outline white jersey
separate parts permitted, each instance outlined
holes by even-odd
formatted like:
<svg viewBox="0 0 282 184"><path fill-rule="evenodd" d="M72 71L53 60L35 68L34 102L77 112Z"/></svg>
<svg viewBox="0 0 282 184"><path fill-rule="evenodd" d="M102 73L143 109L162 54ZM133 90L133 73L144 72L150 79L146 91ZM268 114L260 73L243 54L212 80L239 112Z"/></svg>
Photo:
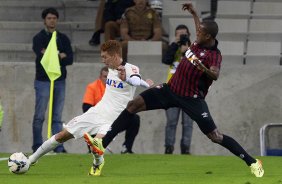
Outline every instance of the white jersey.
<svg viewBox="0 0 282 184"><path fill-rule="evenodd" d="M103 118L109 123L113 123L113 122L118 116L126 107L128 102L133 99L136 88L136 87L131 85L126 82L121 80L118 76L118 71L109 68L109 71L106 82L106 89L104 94L101 100L95 107L95 111L96 111L101 114L102 114ZM126 63L124 67L125 67L127 77L130 77L132 75L138 75L140 76L138 68L132 64Z"/></svg>
<svg viewBox="0 0 282 184"><path fill-rule="evenodd" d="M66 128L69 132L73 134L75 138L82 137L85 132L92 134L98 134L96 133L106 134L107 131L109 131L110 127L114 121L119 115L126 107L128 102L133 99L136 87L131 85L126 82L121 80L118 75L118 71L113 69L109 68L109 72L107 77L106 86L105 92L101 100L93 107L92 107L85 113L80 116L76 117L67 124ZM126 72L126 78L130 78L130 76L140 76L138 67L132 64L126 63L124 67Z"/></svg>

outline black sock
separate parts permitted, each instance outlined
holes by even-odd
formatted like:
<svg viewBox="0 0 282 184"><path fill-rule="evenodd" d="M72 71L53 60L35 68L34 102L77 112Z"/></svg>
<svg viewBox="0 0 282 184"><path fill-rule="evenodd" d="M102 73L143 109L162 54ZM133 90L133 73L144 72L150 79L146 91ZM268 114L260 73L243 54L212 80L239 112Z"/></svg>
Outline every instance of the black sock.
<svg viewBox="0 0 282 184"><path fill-rule="evenodd" d="M130 124L133 117L134 119L134 114L130 113L126 108L125 110L123 110L116 120L114 122L111 127L111 130L107 132L107 133L103 139L103 147L106 148L115 137L117 134L127 129L127 128Z"/></svg>
<svg viewBox="0 0 282 184"><path fill-rule="evenodd" d="M122 144L125 145L128 151L131 151L133 146L134 141L138 133L140 125L140 117L136 114L134 114L134 115L131 122L129 124L126 130L125 137L125 142Z"/></svg>
<svg viewBox="0 0 282 184"><path fill-rule="evenodd" d="M232 138L226 135L223 135L223 139L221 145L240 158L245 161L248 166L252 165L251 164L256 162L256 160L252 157L243 149L241 145Z"/></svg>

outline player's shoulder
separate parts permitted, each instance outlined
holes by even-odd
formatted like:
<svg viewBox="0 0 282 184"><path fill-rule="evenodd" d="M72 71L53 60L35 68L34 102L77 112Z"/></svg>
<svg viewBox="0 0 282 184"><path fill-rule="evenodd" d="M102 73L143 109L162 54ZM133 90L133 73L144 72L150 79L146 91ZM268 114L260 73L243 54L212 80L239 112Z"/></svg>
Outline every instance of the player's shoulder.
<svg viewBox="0 0 282 184"><path fill-rule="evenodd" d="M126 63L125 66L125 68L135 68L139 69L139 67L135 65L130 63Z"/></svg>
<svg viewBox="0 0 282 184"><path fill-rule="evenodd" d="M139 67L135 65L130 63L126 62L124 66L127 67Z"/></svg>
<svg viewBox="0 0 282 184"><path fill-rule="evenodd" d="M127 71L129 71L133 73L139 73L139 67L130 63L127 63L123 66L125 67Z"/></svg>

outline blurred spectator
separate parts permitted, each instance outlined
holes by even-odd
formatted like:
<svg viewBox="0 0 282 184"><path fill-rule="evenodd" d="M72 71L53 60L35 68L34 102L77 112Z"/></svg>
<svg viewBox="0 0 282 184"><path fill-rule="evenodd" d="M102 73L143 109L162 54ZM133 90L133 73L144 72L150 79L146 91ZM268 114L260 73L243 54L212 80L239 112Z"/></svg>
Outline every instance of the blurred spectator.
<svg viewBox="0 0 282 184"><path fill-rule="evenodd" d="M127 9L124 14L122 18L121 28L120 31L121 31L123 54L122 52L123 60L125 61L127 60L128 42L129 41L139 40L140 41L161 41L162 35L162 31L160 18L157 12L153 9L148 6L148 1L146 0L134 0L135 5Z"/></svg>
<svg viewBox="0 0 282 184"><path fill-rule="evenodd" d="M43 123L45 119L45 114L49 100L50 88L50 81L43 67L40 62L43 56L51 38L54 31L57 31L57 42L59 61L60 62L61 76L55 80L54 85L54 90L53 97L54 95L52 118L52 134L54 135L62 130L62 123L61 119L64 105L65 98L65 94L67 71L66 67L73 64L73 53L70 41L66 35L62 33L57 30L57 24L59 16L58 11L54 8L48 8L42 11L42 18L44 22L45 27L38 33L33 37L33 50L36 56L35 62L35 66L36 72L34 84L35 94L35 109L32 126L33 128L33 144L32 149L34 153L43 143L42 133ZM66 151L61 143L54 150L54 152L61 153L67 152Z"/></svg>
<svg viewBox="0 0 282 184"><path fill-rule="evenodd" d="M92 37L89 42L90 45L99 45L100 43L100 34L104 32L105 34L105 41L110 40L117 39L115 38L120 37L120 29L121 17L125 10L129 7L133 6L134 4L133 0L109 0L105 2L105 0L100 0L100 2L97 13L95 23L95 31Z"/></svg>
<svg viewBox="0 0 282 184"><path fill-rule="evenodd" d="M193 122L191 118L183 111L179 107L174 107L166 110L167 123L165 130L165 154L172 154L174 150L175 139L177 126L179 118L181 111L182 131L182 136L180 144L181 154L190 154L190 147L192 135L193 126ZM170 44L167 51L163 56L162 63L170 65L169 67L167 81L167 83L175 72L177 67L181 61L184 55L188 48L191 44L190 37L190 33L188 27L184 25L177 25L175 32L175 41Z"/></svg>

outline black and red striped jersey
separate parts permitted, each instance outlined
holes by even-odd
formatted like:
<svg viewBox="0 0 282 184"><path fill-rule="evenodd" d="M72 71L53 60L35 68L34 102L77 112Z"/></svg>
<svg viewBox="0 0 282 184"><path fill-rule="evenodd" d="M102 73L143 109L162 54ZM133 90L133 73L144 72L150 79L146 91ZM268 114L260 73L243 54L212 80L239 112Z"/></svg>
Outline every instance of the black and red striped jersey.
<svg viewBox="0 0 282 184"><path fill-rule="evenodd" d="M171 91L180 96L198 97L203 98L207 95L208 90L213 81L213 80L208 77L205 73L197 68L189 59L190 58L196 57L209 69L212 65L220 69L222 58L220 50L217 48L218 42L217 39L214 46L210 48L203 47L195 42L191 45L187 52L193 54L189 54L188 58L184 57L177 68L177 70L168 83L169 87L170 87Z"/></svg>

